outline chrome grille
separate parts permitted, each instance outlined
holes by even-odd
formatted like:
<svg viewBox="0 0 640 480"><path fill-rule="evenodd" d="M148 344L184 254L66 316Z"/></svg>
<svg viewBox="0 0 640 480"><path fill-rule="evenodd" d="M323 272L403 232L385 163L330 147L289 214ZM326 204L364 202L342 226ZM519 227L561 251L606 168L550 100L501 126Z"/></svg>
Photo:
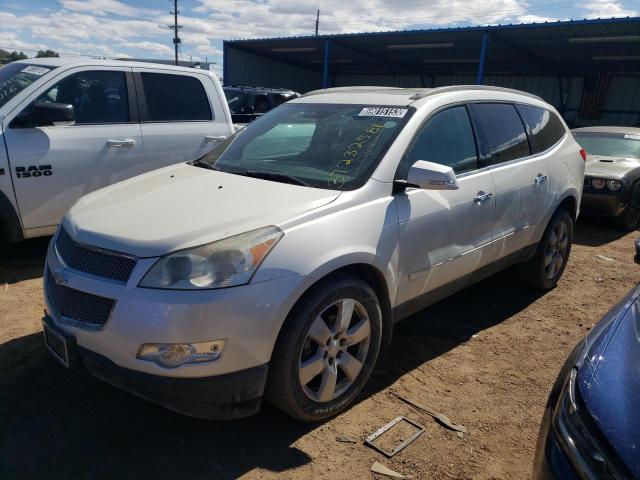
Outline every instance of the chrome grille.
<svg viewBox="0 0 640 480"><path fill-rule="evenodd" d="M47 275L46 282L49 298L58 315L80 322L96 325L104 325L109 318L115 302L115 300L87 293L62 285L57 284L50 270L47 267Z"/></svg>
<svg viewBox="0 0 640 480"><path fill-rule="evenodd" d="M115 280L122 282L126 282L129 278L136 264L136 259L132 257L84 245L74 241L66 232L64 229L61 229L56 242L56 249L62 261L69 267L90 274Z"/></svg>

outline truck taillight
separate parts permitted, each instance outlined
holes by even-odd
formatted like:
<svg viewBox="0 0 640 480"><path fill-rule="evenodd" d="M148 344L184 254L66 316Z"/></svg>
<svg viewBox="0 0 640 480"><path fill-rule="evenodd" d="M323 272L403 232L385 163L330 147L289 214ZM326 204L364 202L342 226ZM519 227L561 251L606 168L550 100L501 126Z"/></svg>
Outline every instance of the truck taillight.
<svg viewBox="0 0 640 480"><path fill-rule="evenodd" d="M584 162L585 161L587 160L587 153L582 147L580 150L580 154Z"/></svg>

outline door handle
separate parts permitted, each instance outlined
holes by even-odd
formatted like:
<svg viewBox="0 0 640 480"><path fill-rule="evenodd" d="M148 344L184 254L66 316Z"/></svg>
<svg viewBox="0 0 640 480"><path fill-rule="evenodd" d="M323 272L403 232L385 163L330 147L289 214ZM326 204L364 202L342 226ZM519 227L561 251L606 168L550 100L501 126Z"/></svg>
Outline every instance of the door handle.
<svg viewBox="0 0 640 480"><path fill-rule="evenodd" d="M535 178L534 181L536 185L540 185L544 183L547 179L548 178L547 175L538 174Z"/></svg>
<svg viewBox="0 0 640 480"><path fill-rule="evenodd" d="M474 202L478 204L481 204L488 200L492 198L493 194L489 192L490 193L485 193L481 191L482 192L478 192L477 196L474 197Z"/></svg>
<svg viewBox="0 0 640 480"><path fill-rule="evenodd" d="M214 136L208 135L204 137L207 142L220 142L226 140L227 137L223 136Z"/></svg>
<svg viewBox="0 0 640 480"><path fill-rule="evenodd" d="M109 139L106 143L108 147L123 147L134 146L136 142L132 139L117 140Z"/></svg>

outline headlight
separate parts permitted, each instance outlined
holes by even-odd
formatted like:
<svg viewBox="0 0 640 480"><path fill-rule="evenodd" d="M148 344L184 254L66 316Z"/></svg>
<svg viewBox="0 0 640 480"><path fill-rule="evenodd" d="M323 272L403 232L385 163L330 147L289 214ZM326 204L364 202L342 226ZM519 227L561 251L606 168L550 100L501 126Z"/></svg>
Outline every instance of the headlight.
<svg viewBox="0 0 640 480"><path fill-rule="evenodd" d="M262 228L224 239L205 245L175 252L163 257L152 267L139 284L139 287L184 290L213 289L247 284L259 266L283 235L277 227L272 226Z"/></svg>
<svg viewBox="0 0 640 480"><path fill-rule="evenodd" d="M607 183L605 179L597 178L593 178L591 181L591 186L596 190L601 190L605 188Z"/></svg>
<svg viewBox="0 0 640 480"><path fill-rule="evenodd" d="M577 382L578 369L573 367L565 383L555 408L552 421L552 425L560 445L577 471L590 479L622 479L631 478L627 468L606 440L588 411L581 397Z"/></svg>
<svg viewBox="0 0 640 480"><path fill-rule="evenodd" d="M611 180L607 181L607 188L611 191L615 192L619 191L622 187L622 182L621 182L617 180Z"/></svg>
<svg viewBox="0 0 640 480"><path fill-rule="evenodd" d="M137 354L137 358L142 360L151 361L165 368L175 368L184 364L208 362L216 360L221 356L225 343L224 339L211 342L171 344L165 344L149 343L141 345Z"/></svg>

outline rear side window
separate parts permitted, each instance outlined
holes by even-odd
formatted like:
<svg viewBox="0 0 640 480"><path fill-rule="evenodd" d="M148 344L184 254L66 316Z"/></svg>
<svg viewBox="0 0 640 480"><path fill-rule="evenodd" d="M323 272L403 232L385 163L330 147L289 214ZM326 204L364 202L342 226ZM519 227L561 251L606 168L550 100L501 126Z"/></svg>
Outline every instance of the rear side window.
<svg viewBox="0 0 640 480"><path fill-rule="evenodd" d="M565 129L560 119L552 112L546 109L538 107L526 105L517 105L517 109L531 132L532 146L533 153L538 153L547 150L558 142L565 135Z"/></svg>
<svg viewBox="0 0 640 480"><path fill-rule="evenodd" d="M474 120L480 127L484 138L485 152L489 165L499 164L527 156L531 154L525 129L521 119L513 104L502 103L481 103L470 105Z"/></svg>
<svg viewBox="0 0 640 480"><path fill-rule="evenodd" d="M191 76L153 73L141 73L147 110L147 116L146 121L155 122L198 121L212 120L212 114L208 99L202 83L197 79Z"/></svg>
<svg viewBox="0 0 640 480"><path fill-rule="evenodd" d="M406 179L409 166L419 160L432 162L452 167L457 174L478 169L478 160L475 139L467 110L463 105L442 111L429 120L420 132L405 156L401 169L398 173L398 178Z"/></svg>

